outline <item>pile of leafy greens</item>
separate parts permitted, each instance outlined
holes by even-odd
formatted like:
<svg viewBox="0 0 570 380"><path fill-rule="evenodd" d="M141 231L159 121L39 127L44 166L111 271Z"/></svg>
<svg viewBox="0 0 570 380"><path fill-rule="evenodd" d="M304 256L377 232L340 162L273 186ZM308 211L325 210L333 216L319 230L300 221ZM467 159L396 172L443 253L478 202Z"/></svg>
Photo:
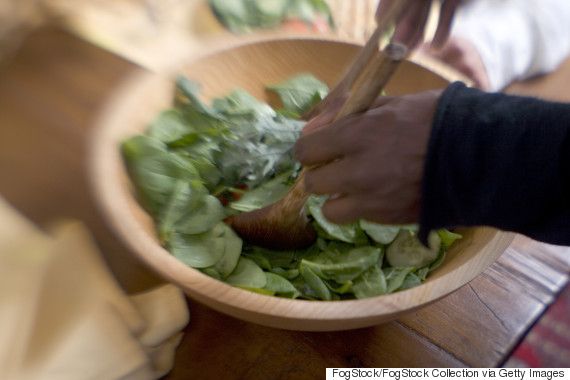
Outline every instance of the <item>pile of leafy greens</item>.
<svg viewBox="0 0 570 380"><path fill-rule="evenodd" d="M319 236L315 244L306 250L272 251L246 244L223 220L229 216L261 208L282 198L296 178L300 168L292 156L292 147L305 123L298 116L326 95L328 87L312 75L302 74L269 89L280 95L283 107L279 112L240 89L207 105L199 98L200 86L184 77L178 78L173 108L161 112L144 134L132 136L122 143L122 153L139 201L153 217L161 243L180 261L228 284L269 295L294 298L330 300L376 296L419 285L431 270L442 262L447 248L459 235L443 230L437 232L442 243L429 261L413 266L392 266L386 254L403 233L405 239L411 238L411 245L421 245L415 236L415 226L383 226L363 220L345 225L332 224L325 219L320 209L327 196L311 196L307 202L307 212ZM407 239L402 246L409 246Z"/></svg>
<svg viewBox="0 0 570 380"><path fill-rule="evenodd" d="M317 20L322 20L328 24L331 28L334 27L332 18L329 7L326 0L210 0L209 2L212 9L219 20L231 31L239 34L248 33L257 28L268 28L278 26L283 22L289 20L299 20L310 26Z"/></svg>

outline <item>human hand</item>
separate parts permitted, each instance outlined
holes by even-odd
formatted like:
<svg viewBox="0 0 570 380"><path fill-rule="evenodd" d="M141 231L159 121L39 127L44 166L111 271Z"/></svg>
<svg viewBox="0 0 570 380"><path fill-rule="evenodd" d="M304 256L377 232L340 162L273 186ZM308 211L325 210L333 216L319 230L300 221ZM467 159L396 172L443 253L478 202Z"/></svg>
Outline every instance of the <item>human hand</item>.
<svg viewBox="0 0 570 380"><path fill-rule="evenodd" d="M339 109L339 104L309 122L305 128L303 135L297 142L294 150L296 159L305 166L312 167L305 176L305 185L308 192L332 195L323 207L324 216L334 223L345 223L363 218L380 223L397 224L418 222L422 175L432 121L442 90L435 90L397 97L380 97L371 109L361 114L348 116L332 122Z"/></svg>
<svg viewBox="0 0 570 380"><path fill-rule="evenodd" d="M418 46L424 40L424 32L433 1L431 0L414 0L403 12L399 19L396 22L396 27L392 38L392 42L401 43L407 46L410 50ZM463 0L442 0L441 5L437 30L431 43L434 47L438 47L442 46L449 36L452 22L455 11ZM381 0L377 8L375 17L378 21L394 1L402 1L400 0Z"/></svg>

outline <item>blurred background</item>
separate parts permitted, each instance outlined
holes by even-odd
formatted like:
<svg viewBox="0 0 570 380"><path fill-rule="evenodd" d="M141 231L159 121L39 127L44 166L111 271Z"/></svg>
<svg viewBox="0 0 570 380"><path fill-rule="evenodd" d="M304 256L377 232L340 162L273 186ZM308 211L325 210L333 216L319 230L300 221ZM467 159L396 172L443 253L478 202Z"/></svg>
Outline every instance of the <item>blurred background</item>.
<svg viewBox="0 0 570 380"><path fill-rule="evenodd" d="M258 1L254 11L243 6L248 1L168 0L3 0L0 6L0 36L2 55L6 57L14 52L23 37L33 29L48 23L57 24L98 45L152 70L162 70L196 50L207 46L215 40L250 36L255 33L284 33L333 34L341 38L358 42L364 41L374 28L374 12L378 2L374 0L332 0Z"/></svg>
<svg viewBox="0 0 570 380"><path fill-rule="evenodd" d="M15 205L16 213L0 207L0 218L5 226L20 226L21 218L28 218L43 230L28 226L0 233L0 254L16 246L12 242L16 232L22 234L21 240L44 234L44 229L56 219L63 217L81 220L95 237L95 249L84 232L72 229L89 248L72 244L69 250L101 251L104 261L96 265L110 269L115 279L104 277L103 283L117 281L121 290L112 291L115 304L130 304L128 299L117 300L116 292L137 293L162 282L129 256L119 244L111 238L90 197L84 163L89 129L96 112L105 102L110 88L118 84L133 68L115 61L112 55L119 56L140 68L157 72L168 72L188 58L217 46L268 35L295 35L332 36L351 42L363 43L375 27L374 16L378 0L254 0L248 1L181 0L0 0L0 194ZM522 330L504 333L514 354L502 364L513 366L570 366L570 291L559 292L568 280L568 256L556 256L555 269L536 282L557 279L552 286L536 286L549 297L536 297L523 289L514 303L529 305L525 328L539 320L523 341ZM537 29L530 29L529 35L538 36L536 45L522 49L530 56L554 42L560 52L554 61L537 69L532 59L523 69L507 70L491 84L491 89L498 90L516 80L533 78L541 72L556 70L561 63L566 70L544 80L536 87L510 87L511 91L549 97L555 92L557 100L569 101L570 64L566 60L570 45L542 37ZM113 55L87 51L68 51L66 46L76 46L63 35L68 33L103 49ZM19 313L7 316L0 313L0 333L11 330L8 321L18 321ZM172 330L164 333L171 357L178 341ZM457 50L450 50L457 70L465 69L462 59L471 57L463 53L457 61ZM527 62L499 45L500 53L514 61ZM178 308L177 326L182 329L186 322L184 311ZM538 320L538 314L556 298L549 314ZM167 289L173 304L179 307L180 296ZM0 255L0 278L9 271ZM5 352L0 345L0 379ZM501 61L495 66L511 68L511 61ZM157 373L164 373L172 363L166 362ZM570 36L569 23L563 22L566 37ZM50 59L44 67L42 59L59 55L60 59ZM206 312L195 304L196 315ZM506 280L520 284L515 275ZM256 4L253 8L243 7L245 3ZM508 47L509 40L498 41ZM524 265L515 260L516 269ZM89 61L94 57L98 59L97 64ZM66 235L55 234L57 240ZM464 73L473 73L471 66ZM45 236L38 238L43 245ZM123 310L122 318L130 313Z"/></svg>

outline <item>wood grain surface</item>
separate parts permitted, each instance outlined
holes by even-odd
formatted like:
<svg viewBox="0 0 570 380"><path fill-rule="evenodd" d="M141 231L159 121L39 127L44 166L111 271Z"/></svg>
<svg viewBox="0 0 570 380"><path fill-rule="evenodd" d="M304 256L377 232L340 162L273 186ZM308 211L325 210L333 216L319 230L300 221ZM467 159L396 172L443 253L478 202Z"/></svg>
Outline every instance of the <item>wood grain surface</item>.
<svg viewBox="0 0 570 380"><path fill-rule="evenodd" d="M323 378L326 367L472 366L484 367L501 365L516 344L567 282L570 269L570 249L539 243L518 235L502 256L489 269L453 294L413 314L396 321L372 327L348 331L319 333L286 331L247 323L219 313L190 299L191 321L178 351L174 369L166 379L202 378L207 379L308 379ZM0 64L0 194L42 227L59 218L72 218L83 220L91 230L116 277L127 291L132 292L147 288L161 281L140 263L110 232L96 207L86 179L86 147L98 110L119 81L128 73L139 70L136 66L57 29L48 28L39 30L28 38L15 58ZM565 101L570 100L570 91L564 84L570 82L570 60L553 74L511 87L509 91Z"/></svg>

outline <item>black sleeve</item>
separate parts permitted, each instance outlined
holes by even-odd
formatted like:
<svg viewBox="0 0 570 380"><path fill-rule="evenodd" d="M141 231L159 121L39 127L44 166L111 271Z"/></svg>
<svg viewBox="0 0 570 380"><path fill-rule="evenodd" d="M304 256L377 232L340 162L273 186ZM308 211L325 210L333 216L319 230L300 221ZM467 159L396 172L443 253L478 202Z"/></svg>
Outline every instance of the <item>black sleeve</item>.
<svg viewBox="0 0 570 380"><path fill-rule="evenodd" d="M420 216L420 238L424 241L430 229L458 227L490 226L523 234L540 241L562 245L570 245L570 104L548 102L540 99L495 93L486 93L457 82L449 86L442 95L435 116L429 143L422 186L422 196Z"/></svg>

